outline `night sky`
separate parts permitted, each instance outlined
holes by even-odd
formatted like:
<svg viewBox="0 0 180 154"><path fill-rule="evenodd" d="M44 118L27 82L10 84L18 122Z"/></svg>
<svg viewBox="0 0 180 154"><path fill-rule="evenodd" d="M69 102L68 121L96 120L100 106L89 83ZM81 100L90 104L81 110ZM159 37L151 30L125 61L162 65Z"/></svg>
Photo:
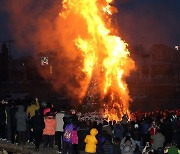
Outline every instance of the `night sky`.
<svg viewBox="0 0 180 154"><path fill-rule="evenodd" d="M115 16L116 21L116 25L118 28L121 37L128 43L133 45L137 45L141 44L146 47L150 47L153 43L162 43L172 47L176 45L180 44L180 13L179 9L180 5L180 0L116 0L115 4L119 11ZM8 6L7 2L11 3L11 0L0 0L0 41L7 40L10 35L16 42L16 37L14 33L14 29L11 20L11 11ZM43 0L44 1L36 1L39 3L35 7L37 11L39 6L41 10L47 9L46 5L51 6L47 4L52 2L55 5L54 1L58 4L61 1L56 0ZM15 42L12 47L15 51L19 50ZM27 44L26 51L28 51L28 42ZM40 4L42 2L44 7ZM21 26L21 23L18 25Z"/></svg>

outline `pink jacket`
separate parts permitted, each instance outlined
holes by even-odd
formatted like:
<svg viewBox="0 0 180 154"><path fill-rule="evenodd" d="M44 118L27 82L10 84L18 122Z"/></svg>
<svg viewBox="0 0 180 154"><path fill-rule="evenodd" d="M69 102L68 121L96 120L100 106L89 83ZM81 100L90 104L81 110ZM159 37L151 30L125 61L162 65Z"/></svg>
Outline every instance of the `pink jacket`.
<svg viewBox="0 0 180 154"><path fill-rule="evenodd" d="M45 125L45 127L43 131L43 135L55 135L56 122L53 116L49 116L44 119Z"/></svg>
<svg viewBox="0 0 180 154"><path fill-rule="evenodd" d="M72 144L78 144L78 141L77 130L73 130L72 133Z"/></svg>

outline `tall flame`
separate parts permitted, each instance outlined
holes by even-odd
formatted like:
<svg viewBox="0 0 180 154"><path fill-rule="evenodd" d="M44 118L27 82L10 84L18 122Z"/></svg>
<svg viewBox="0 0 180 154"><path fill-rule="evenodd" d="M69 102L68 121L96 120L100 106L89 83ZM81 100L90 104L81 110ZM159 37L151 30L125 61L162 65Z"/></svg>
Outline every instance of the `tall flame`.
<svg viewBox="0 0 180 154"><path fill-rule="evenodd" d="M109 96L108 103L111 106L109 110L106 104L106 108L105 113L108 114L109 119L117 119L124 114L129 113L129 103L131 99L129 93L127 85L125 81L125 77L129 75L130 71L134 69L135 67L134 61L130 57L130 53L127 48L128 44L123 41L120 37L113 35L113 28L109 26L111 26L111 22L110 18L113 13L117 12L117 9L111 5L112 0L65 0L62 2L63 6L63 10L60 14L60 17L66 21L71 15L71 18L77 17L76 22L72 22L71 25L77 24L77 27L83 31L77 29L81 33L75 32L74 40L74 44L78 50L82 54L83 60L83 67L80 69L86 74L86 78L84 80L86 84L83 85L87 94L89 84L96 75L97 80L94 82L98 82L96 90L100 94L101 98L100 97L101 103L105 104L105 97ZM71 28L69 24L67 30ZM113 111L118 109L118 113ZM82 96L86 95L84 93ZM83 25L80 24L83 23Z"/></svg>

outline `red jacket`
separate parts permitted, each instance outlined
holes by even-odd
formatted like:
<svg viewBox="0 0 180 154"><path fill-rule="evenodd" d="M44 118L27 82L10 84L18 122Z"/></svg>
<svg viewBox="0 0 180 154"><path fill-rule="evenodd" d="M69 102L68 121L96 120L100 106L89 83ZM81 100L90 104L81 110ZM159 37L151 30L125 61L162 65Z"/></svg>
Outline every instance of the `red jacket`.
<svg viewBox="0 0 180 154"><path fill-rule="evenodd" d="M158 127L150 127L149 132L151 136L157 134L158 130Z"/></svg>
<svg viewBox="0 0 180 154"><path fill-rule="evenodd" d="M43 131L43 135L55 135L56 122L53 116L49 116L44 119L45 125L45 127Z"/></svg>

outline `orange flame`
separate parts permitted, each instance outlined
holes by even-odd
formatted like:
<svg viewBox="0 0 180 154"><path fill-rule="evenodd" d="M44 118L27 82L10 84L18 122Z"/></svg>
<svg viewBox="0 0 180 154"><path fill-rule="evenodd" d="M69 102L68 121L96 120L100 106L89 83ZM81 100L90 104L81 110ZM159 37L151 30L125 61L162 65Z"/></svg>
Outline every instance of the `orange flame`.
<svg viewBox="0 0 180 154"><path fill-rule="evenodd" d="M71 18L77 17L77 21L71 24L79 24L83 23L83 25L76 25L83 29L80 33L74 32L76 36L74 36L74 43L81 54L82 52L83 60L83 66L81 69L86 75L84 87L85 93L89 84L93 76L96 75L98 83L98 91L101 96L101 101L104 101L104 99L108 94L110 97L111 110L106 108L105 113L109 119L119 119L124 114L129 113L129 103L131 99L129 95L128 87L125 81L125 79L135 67L134 61L130 58L130 54L127 48L128 44L124 42L121 38L112 34L112 30L110 17L113 13L118 12L116 8L110 5L113 0L63 0L63 10L59 16L65 20L71 16ZM72 25L68 25L70 29ZM86 29L82 28L86 27ZM85 94L81 95L84 96Z"/></svg>

